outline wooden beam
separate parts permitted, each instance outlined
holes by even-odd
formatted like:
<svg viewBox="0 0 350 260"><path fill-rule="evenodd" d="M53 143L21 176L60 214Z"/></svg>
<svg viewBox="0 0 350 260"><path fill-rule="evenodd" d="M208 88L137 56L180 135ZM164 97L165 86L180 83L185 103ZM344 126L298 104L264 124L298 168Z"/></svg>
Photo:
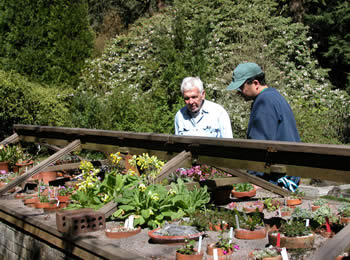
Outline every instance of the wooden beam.
<svg viewBox="0 0 350 260"><path fill-rule="evenodd" d="M117 209L117 203L113 201L111 201L109 202L98 210L98 211L103 213L104 214L106 219L112 215Z"/></svg>
<svg viewBox="0 0 350 260"><path fill-rule="evenodd" d="M219 169L227 172L235 176L244 178L248 181L267 190L286 197L290 195L292 193L291 192L278 186L266 181L261 178L239 170L224 168L217 168Z"/></svg>
<svg viewBox="0 0 350 260"><path fill-rule="evenodd" d="M174 157L164 165L161 171L157 177L155 178L155 182L160 182L176 169L182 166L186 163L191 160L191 153L189 152L183 151Z"/></svg>
<svg viewBox="0 0 350 260"><path fill-rule="evenodd" d="M24 174L19 176L14 180L9 183L5 186L1 188L0 189L0 195L2 195L9 190L21 184L28 179L36 174L40 173L44 170L51 164L70 152L80 148L80 140L76 140L64 148L52 155L51 156L32 168Z"/></svg>
<svg viewBox="0 0 350 260"><path fill-rule="evenodd" d="M15 133L13 134L2 141L1 140L0 145L4 145L12 143L15 143L19 141L20 139L17 133Z"/></svg>
<svg viewBox="0 0 350 260"><path fill-rule="evenodd" d="M35 142L43 141L52 142L56 145L76 139L80 139L84 148L90 149L119 150L125 149L125 152L132 154L140 154L145 151L151 155L164 156L159 158L163 159L167 156L171 159L173 155L184 151L191 152L193 158L197 158L207 163L203 158L207 158L218 163L208 163L209 164L232 169L246 169L258 171L271 171L270 166L278 164L285 165L288 175L298 176L308 178L319 178L321 168L321 174L322 178L337 181L350 182L350 169L348 165L350 157L350 146L342 145L308 144L310 143L258 140L235 139L225 138L193 137L146 133L139 133L90 129L51 127L43 126L15 125L14 128L21 139L26 140L30 139ZM309 168L318 168L310 173Z"/></svg>
<svg viewBox="0 0 350 260"><path fill-rule="evenodd" d="M320 260L318 259L327 260L333 260L350 246L350 224L346 226L332 238L327 240L313 255L311 259L312 260Z"/></svg>

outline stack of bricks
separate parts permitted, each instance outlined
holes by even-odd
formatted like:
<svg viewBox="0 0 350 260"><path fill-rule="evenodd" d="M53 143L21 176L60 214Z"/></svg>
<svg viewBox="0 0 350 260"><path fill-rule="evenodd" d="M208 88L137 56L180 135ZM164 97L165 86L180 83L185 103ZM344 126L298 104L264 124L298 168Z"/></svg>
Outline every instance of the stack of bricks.
<svg viewBox="0 0 350 260"><path fill-rule="evenodd" d="M78 209L76 210L68 210L56 212L56 220L57 230L65 234L73 235L77 235L83 233L96 231L105 229L106 226L105 221L105 217L104 213L99 212L92 209Z"/></svg>

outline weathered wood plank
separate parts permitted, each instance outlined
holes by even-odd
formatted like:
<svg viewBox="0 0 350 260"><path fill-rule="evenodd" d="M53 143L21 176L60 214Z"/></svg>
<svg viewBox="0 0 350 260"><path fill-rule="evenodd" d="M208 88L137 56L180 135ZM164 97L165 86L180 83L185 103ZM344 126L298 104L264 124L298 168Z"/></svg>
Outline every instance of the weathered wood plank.
<svg viewBox="0 0 350 260"><path fill-rule="evenodd" d="M333 260L350 246L350 224L346 226L332 238L327 240L322 247L317 250L312 257L311 260L320 260L318 259L327 260Z"/></svg>
<svg viewBox="0 0 350 260"><path fill-rule="evenodd" d="M9 183L5 186L1 188L0 189L0 195L2 195L9 190L16 186L21 184L28 179L36 174L40 173L42 171L46 168L51 164L59 159L63 156L79 148L81 144L80 140L76 140L64 148L52 155L51 156L32 168L24 174L19 176L14 180Z"/></svg>
<svg viewBox="0 0 350 260"><path fill-rule="evenodd" d="M19 141L20 139L17 133L15 133L13 134L2 141L1 140L0 145L4 145L12 143L15 143Z"/></svg>
<svg viewBox="0 0 350 260"><path fill-rule="evenodd" d="M220 139L203 137L189 137L159 134L112 131L89 129L81 129L38 126L14 125L15 131L20 135L21 140L30 138L34 141L43 140L49 142L66 142L70 140L81 138L83 147L88 149L121 150L125 149L129 154L139 154L143 152L147 152L151 155L161 155L160 159L172 158L174 153L175 154L185 151L191 152L193 158L198 158L206 163L209 158L209 164L232 169L248 169L258 171L271 171L270 166L278 164L286 166L287 174L297 176L308 178L318 178L322 175L324 179L347 182L350 182L350 168L348 164L350 157L350 146L342 145L335 145L313 144L259 140L234 139L224 138ZM309 171L310 168L317 168L317 170Z"/></svg>
<svg viewBox="0 0 350 260"><path fill-rule="evenodd" d="M176 169L182 166L187 162L191 160L191 153L189 152L183 151L174 157L164 165L161 171L157 177L155 178L155 182L159 182L158 183L165 178Z"/></svg>
<svg viewBox="0 0 350 260"><path fill-rule="evenodd" d="M244 178L248 181L267 190L283 196L288 196L292 193L291 192L278 186L273 184L258 177L245 172L233 169L224 168L220 169L223 170L235 176L236 176Z"/></svg>

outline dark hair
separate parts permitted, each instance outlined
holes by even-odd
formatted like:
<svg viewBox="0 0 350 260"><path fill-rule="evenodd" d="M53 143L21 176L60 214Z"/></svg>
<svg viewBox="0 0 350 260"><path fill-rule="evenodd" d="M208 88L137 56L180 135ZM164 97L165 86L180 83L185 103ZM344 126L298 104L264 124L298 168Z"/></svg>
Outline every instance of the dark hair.
<svg viewBox="0 0 350 260"><path fill-rule="evenodd" d="M263 86L267 85L265 81L265 75L263 72L251 78L247 79L245 83L249 84L253 84L251 83L255 80L259 81L260 85L264 85Z"/></svg>

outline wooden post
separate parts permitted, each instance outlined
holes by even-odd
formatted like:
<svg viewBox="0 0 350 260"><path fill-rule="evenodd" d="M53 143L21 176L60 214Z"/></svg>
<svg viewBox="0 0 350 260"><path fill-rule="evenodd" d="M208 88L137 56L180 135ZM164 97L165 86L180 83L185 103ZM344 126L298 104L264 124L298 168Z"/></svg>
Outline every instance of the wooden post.
<svg viewBox="0 0 350 260"><path fill-rule="evenodd" d="M64 148L52 155L48 158L32 168L27 172L24 174L19 176L14 180L9 183L5 186L1 188L0 189L0 196L2 195L9 190L16 186L21 184L28 179L36 174L41 172L46 169L49 165L56 161L65 155L70 153L70 152L80 148L81 143L80 140L75 140Z"/></svg>
<svg viewBox="0 0 350 260"><path fill-rule="evenodd" d="M15 133L14 134L8 137L2 141L1 140L0 145L5 145L11 143L15 143L19 141L20 140L18 135L19 134Z"/></svg>

